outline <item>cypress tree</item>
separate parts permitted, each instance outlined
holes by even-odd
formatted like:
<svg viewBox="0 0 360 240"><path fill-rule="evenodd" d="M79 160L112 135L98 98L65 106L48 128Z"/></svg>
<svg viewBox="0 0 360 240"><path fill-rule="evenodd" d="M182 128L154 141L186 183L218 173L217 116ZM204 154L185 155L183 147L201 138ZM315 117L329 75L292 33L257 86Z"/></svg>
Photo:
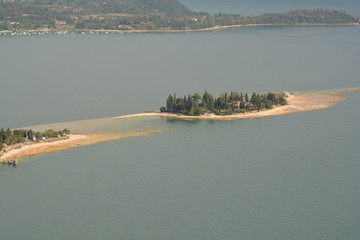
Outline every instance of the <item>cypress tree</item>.
<svg viewBox="0 0 360 240"><path fill-rule="evenodd" d="M168 112L172 111L172 104L173 100L172 102L172 97L170 94L169 96L166 103L166 107L167 111L170 111Z"/></svg>
<svg viewBox="0 0 360 240"><path fill-rule="evenodd" d="M257 96L255 92L254 92L251 97L251 98L250 102L254 104L256 103Z"/></svg>
<svg viewBox="0 0 360 240"><path fill-rule="evenodd" d="M173 110L175 111L177 101L176 97L176 93L174 93L173 102Z"/></svg>

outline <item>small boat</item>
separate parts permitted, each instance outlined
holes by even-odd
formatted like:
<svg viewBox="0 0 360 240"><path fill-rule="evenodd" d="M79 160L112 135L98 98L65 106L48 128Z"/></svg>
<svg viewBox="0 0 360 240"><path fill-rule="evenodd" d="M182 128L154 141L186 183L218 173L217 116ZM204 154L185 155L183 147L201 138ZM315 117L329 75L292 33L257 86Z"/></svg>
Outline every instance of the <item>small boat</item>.
<svg viewBox="0 0 360 240"><path fill-rule="evenodd" d="M144 110L145 113L155 113L157 111L151 110Z"/></svg>

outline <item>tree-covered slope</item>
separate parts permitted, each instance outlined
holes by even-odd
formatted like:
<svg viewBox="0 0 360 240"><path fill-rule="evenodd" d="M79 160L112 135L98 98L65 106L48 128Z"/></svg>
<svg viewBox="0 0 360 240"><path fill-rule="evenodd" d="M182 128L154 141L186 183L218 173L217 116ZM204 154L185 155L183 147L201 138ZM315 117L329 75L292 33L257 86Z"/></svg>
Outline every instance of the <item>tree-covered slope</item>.
<svg viewBox="0 0 360 240"><path fill-rule="evenodd" d="M176 0L0 0L3 3L0 3L0 14L7 14L11 13L16 14L16 10L25 11L37 11L46 10L50 12L66 14L72 13L83 14L93 14L116 13L148 14L154 14L158 13L169 14L190 14L192 11L183 5Z"/></svg>
<svg viewBox="0 0 360 240"><path fill-rule="evenodd" d="M0 0L0 30L8 29L13 30L36 29L41 28L56 28L60 25L76 25L80 20L89 18L92 19L101 19L109 16L113 18L121 16L130 16L134 17L167 15L176 16L192 15L193 13L190 9L184 6L176 0Z"/></svg>

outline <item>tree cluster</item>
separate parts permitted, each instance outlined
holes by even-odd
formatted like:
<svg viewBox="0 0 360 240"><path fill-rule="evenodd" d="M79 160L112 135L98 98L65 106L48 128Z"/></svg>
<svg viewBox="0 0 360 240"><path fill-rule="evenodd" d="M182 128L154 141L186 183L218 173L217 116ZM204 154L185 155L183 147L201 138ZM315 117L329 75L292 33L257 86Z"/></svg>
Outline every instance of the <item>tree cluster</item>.
<svg viewBox="0 0 360 240"><path fill-rule="evenodd" d="M236 113L243 113L251 111L258 111L266 109L270 109L275 106L286 105L287 103L284 93L275 94L270 92L266 94L253 93L250 98L248 93L231 92L230 94L226 93L221 94L218 98L215 98L211 95L206 90L202 97L197 92L193 95L186 95L182 98L177 98L176 95L169 95L166 101L166 107L161 107L159 111L164 112L179 113L192 116L197 115L202 115L206 113L212 113L220 115L228 115Z"/></svg>
<svg viewBox="0 0 360 240"><path fill-rule="evenodd" d="M16 143L20 143L28 141L39 141L45 138L61 137L70 134L70 130L66 129L58 131L52 130L54 129L49 129L43 132L34 131L30 129L28 130L21 129L11 130L9 128L5 130L4 129L0 129L0 150L6 145L11 145Z"/></svg>
<svg viewBox="0 0 360 240"><path fill-rule="evenodd" d="M317 9L315 10L299 9L283 13L267 13L260 16L244 17L237 15L231 15L215 14L216 24L220 25L257 24L283 24L287 25L302 24L334 24L355 23L357 18L345 12L336 10Z"/></svg>

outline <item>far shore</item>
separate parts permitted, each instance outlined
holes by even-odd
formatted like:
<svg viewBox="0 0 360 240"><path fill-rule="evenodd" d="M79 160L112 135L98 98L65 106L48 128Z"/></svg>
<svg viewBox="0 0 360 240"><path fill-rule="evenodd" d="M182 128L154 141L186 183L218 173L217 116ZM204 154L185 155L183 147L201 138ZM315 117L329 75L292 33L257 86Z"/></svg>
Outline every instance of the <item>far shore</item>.
<svg viewBox="0 0 360 240"><path fill-rule="evenodd" d="M215 26L210 28L194 29L188 29L176 30L166 29L144 30L117 30L95 29L41 29L19 30L4 30L0 31L0 34L28 33L44 33L71 32L88 33L92 32L103 33L163 33L170 32L168 33L175 32L193 32L210 31L226 29L232 28L251 27L274 26L359 26L359 23L353 23L331 24L319 24L300 23L296 24L245 24L235 25Z"/></svg>

